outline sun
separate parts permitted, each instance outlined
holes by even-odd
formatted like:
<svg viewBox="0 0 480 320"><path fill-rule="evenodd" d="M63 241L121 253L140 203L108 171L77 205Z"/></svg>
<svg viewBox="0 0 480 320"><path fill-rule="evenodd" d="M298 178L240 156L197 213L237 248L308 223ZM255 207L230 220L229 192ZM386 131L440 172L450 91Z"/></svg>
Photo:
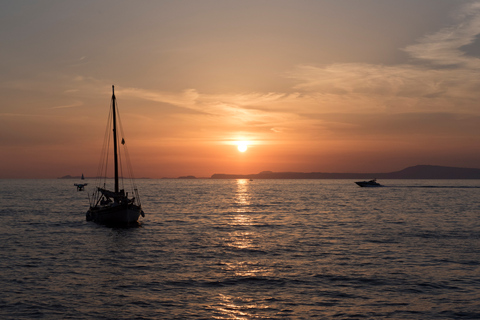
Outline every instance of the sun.
<svg viewBox="0 0 480 320"><path fill-rule="evenodd" d="M237 147L238 151L243 152L244 152L248 149L248 145L247 142L243 141L239 141L238 143L237 141Z"/></svg>

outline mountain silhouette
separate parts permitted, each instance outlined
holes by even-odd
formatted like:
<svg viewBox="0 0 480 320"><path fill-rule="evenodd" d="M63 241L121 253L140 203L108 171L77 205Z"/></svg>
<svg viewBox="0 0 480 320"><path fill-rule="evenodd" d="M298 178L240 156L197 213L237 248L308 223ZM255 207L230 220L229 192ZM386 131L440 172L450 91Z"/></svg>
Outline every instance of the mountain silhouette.
<svg viewBox="0 0 480 320"><path fill-rule="evenodd" d="M399 171L387 173L334 173L312 172L308 173L300 172L280 172L264 171L257 174L237 175L239 174L213 174L210 179L370 179L374 178L381 179L480 179L480 169L472 168L451 167L430 165L416 165Z"/></svg>

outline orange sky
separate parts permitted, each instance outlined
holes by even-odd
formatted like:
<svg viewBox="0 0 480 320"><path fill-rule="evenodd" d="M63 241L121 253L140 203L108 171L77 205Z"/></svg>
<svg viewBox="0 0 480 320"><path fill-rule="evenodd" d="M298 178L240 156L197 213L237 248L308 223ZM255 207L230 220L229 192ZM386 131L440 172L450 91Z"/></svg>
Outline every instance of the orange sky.
<svg viewBox="0 0 480 320"><path fill-rule="evenodd" d="M5 1L0 4L0 40L4 45L0 54L0 148L0 178L54 178L70 174L92 176L96 174L111 97L111 85L114 85L135 176L156 178L189 175L208 177L215 173L257 173L261 171L388 172L419 164L428 164L480 168L480 109L478 105L480 90L480 2L455 0L259 1L106 1ZM249 141L248 151L238 152L236 141Z"/></svg>

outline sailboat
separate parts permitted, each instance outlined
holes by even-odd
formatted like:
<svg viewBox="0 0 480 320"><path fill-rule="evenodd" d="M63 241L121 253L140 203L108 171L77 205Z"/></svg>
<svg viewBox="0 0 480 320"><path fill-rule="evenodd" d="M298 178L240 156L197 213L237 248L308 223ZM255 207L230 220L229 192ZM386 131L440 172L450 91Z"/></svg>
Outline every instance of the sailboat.
<svg viewBox="0 0 480 320"><path fill-rule="evenodd" d="M121 144L124 152L122 153L119 147L119 134L117 127L120 129L120 133L123 135L119 113L114 92L114 86L112 86L112 93L110 114L109 116L102 155L97 176L97 186L91 196L89 195L90 206L86 214L86 220L104 224L127 224L136 223L140 215L145 216L141 206L138 190L133 179L133 174L129 160L124 138L122 137ZM110 134L112 134L113 142L114 185L113 191L106 188L110 140ZM125 191L124 184L124 173L121 165L122 161L122 154L125 155L130 178L131 196ZM119 175L119 169L122 175Z"/></svg>

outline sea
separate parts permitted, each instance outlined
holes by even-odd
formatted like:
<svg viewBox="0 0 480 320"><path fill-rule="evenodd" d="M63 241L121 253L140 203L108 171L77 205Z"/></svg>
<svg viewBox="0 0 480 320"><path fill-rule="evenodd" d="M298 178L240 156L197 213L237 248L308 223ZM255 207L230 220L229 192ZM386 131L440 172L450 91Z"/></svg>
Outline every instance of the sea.
<svg viewBox="0 0 480 320"><path fill-rule="evenodd" d="M480 319L480 180L385 180L383 188L360 188L351 180L276 180L146 179L137 181L145 216L138 225L130 227L109 227L86 221L85 216L88 206L88 194L93 191L93 183L78 193L73 184L80 181L60 179L44 180L20 180L0 180L0 319Z"/></svg>

